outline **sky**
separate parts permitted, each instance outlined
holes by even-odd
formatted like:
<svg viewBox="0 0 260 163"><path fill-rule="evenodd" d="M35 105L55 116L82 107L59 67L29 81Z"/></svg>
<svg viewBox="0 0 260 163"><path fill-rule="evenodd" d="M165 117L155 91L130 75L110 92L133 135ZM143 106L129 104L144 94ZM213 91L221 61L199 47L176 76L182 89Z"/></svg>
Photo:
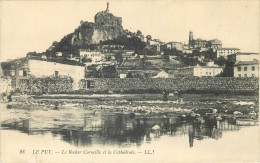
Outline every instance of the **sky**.
<svg viewBox="0 0 260 163"><path fill-rule="evenodd" d="M211 39L218 39L222 41L223 47L233 47L240 48L242 52L259 52L259 1L257 0L212 0L164 0L160 1L156 0L144 1L138 0L130 1L110 0L110 12L117 16L122 17L124 30L125 29L135 32L140 29L144 35L150 35L165 42L176 41L188 43L189 30L193 30L194 38ZM66 35L73 32L80 24L80 20L94 22L94 17L97 12L105 10L107 1L93 1L60 0L44 1L40 0L36 1L12 1L2 0L0 3L0 46L0 60L3 61L23 57L30 51L42 52L51 46L53 41L59 41Z"/></svg>

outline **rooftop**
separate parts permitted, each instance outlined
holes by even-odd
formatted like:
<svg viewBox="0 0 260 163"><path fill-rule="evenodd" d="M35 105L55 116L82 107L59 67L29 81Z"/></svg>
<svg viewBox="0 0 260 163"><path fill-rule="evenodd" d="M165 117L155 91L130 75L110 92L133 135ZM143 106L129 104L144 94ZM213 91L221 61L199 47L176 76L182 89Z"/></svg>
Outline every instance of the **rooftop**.
<svg viewBox="0 0 260 163"><path fill-rule="evenodd" d="M185 69L198 68L224 68L220 66L190 66L188 67L183 67L179 69Z"/></svg>
<svg viewBox="0 0 260 163"><path fill-rule="evenodd" d="M251 53L245 52L247 53L243 52L244 53L238 52L240 53L236 53L236 55L250 55L254 54L255 55L259 55L259 53Z"/></svg>
<svg viewBox="0 0 260 163"><path fill-rule="evenodd" d="M22 58L17 59L7 62L2 62L1 64L2 68L8 68L8 67L10 68L16 66L20 66L26 63L27 63L28 60L34 60L50 62L54 62L63 64L72 65L81 66L85 66L84 64L79 62L67 59L62 57L54 58L43 59L41 58L32 58L24 57Z"/></svg>
<svg viewBox="0 0 260 163"><path fill-rule="evenodd" d="M90 52L101 52L99 50L95 50L85 49L79 49L79 51Z"/></svg>
<svg viewBox="0 0 260 163"><path fill-rule="evenodd" d="M238 48L220 48L222 49L218 49L221 50L241 50Z"/></svg>
<svg viewBox="0 0 260 163"><path fill-rule="evenodd" d="M28 58L31 60L36 60L49 62L53 62L63 64L71 65L80 66L84 66L84 67L86 66L82 63L75 61L69 60L65 58L61 57L63 58L53 58L49 59L35 58Z"/></svg>
<svg viewBox="0 0 260 163"><path fill-rule="evenodd" d="M234 64L236 65L233 66L246 65L257 65L255 64L259 65L259 61L258 60L254 60L252 61L240 61Z"/></svg>

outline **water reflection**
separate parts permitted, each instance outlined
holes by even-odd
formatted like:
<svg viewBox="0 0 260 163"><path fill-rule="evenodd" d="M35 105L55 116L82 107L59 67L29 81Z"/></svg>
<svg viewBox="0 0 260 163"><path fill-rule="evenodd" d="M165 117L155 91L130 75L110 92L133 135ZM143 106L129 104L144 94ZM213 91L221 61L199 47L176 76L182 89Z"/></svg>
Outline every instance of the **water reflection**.
<svg viewBox="0 0 260 163"><path fill-rule="evenodd" d="M230 119L224 119L220 120L212 119L206 116L197 118L188 118L184 119L180 117L172 115L173 116L154 116L150 117L140 116L135 116L134 114L112 113L106 113L108 112L94 115L90 114L82 114L83 118L75 119L65 124L61 123L60 125L48 125L44 127L43 122L48 120L33 118L26 119L21 121L16 121L11 123L1 124L4 128L19 130L30 135L39 134L43 134L50 131L54 137L60 136L63 141L76 146L90 146L98 144L105 145L116 145L124 147L135 146L140 146L144 143L150 143L153 141L160 140L161 136L175 137L187 135L190 148L194 146L194 140L213 139L217 140L221 138L223 133L228 130L231 131L236 131L240 129L240 126ZM81 125L73 126L75 121Z"/></svg>

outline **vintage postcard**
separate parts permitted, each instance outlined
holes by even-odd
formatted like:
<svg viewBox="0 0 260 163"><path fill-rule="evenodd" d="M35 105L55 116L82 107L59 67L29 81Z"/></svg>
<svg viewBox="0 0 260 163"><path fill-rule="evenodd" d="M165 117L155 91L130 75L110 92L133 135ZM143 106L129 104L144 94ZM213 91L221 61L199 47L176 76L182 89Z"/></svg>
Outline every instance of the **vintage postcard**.
<svg viewBox="0 0 260 163"><path fill-rule="evenodd" d="M259 112L259 0L243 0L205 0L123 1L119 0L105 1L97 1L55 0L51 1L4 0L0 1L0 73L1 77L0 132L0 163L42 163L143 162L260 162Z"/></svg>

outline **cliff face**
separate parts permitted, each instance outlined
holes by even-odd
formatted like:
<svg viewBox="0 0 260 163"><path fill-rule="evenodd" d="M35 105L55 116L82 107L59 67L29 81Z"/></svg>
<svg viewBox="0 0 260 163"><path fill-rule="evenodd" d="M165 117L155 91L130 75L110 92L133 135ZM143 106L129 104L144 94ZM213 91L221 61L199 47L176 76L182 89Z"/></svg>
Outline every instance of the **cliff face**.
<svg viewBox="0 0 260 163"><path fill-rule="evenodd" d="M76 29L72 36L71 40L71 44L73 45L92 44L96 44L100 43L100 41L110 40L126 34L126 33L122 26L118 25L100 25L95 23L85 22L77 29Z"/></svg>
<svg viewBox="0 0 260 163"><path fill-rule="evenodd" d="M80 21L80 27L76 28L74 32L67 35L62 39L58 42L53 44L50 48L46 50L46 55L52 55L60 51L70 54L76 54L78 50L77 46L85 45L98 44L100 43L100 41L112 40L121 36L126 36L127 34L127 30L124 30L122 26L122 19L123 18L114 16L113 14L109 12L109 2L107 5L107 9L104 11L98 12L95 16L95 23L91 22L86 22Z"/></svg>
<svg viewBox="0 0 260 163"><path fill-rule="evenodd" d="M95 27L92 37L92 43L97 44L95 43L99 43L102 39L102 41L107 40L111 40L120 36L125 35L125 32L122 27L118 27L113 26L109 27Z"/></svg>
<svg viewBox="0 0 260 163"><path fill-rule="evenodd" d="M101 42L99 41L111 40L120 36L125 35L126 35L126 31L123 29L122 24L122 19L121 17L117 17L110 13L108 7L107 10L99 12L95 15L95 23L87 22L81 22L81 24L70 37L66 38L71 40L71 45L80 45L85 44L89 45L90 44L97 44Z"/></svg>

